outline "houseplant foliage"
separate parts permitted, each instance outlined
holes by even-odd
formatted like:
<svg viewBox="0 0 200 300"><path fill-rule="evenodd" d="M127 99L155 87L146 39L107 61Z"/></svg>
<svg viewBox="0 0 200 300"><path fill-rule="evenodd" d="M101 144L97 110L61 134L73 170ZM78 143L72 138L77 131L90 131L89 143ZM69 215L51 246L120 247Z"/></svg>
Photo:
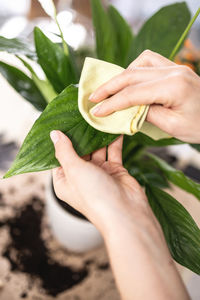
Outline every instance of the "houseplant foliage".
<svg viewBox="0 0 200 300"><path fill-rule="evenodd" d="M71 139L75 148L79 155L85 155L110 143L118 136L97 131L84 120L79 112L77 102L78 88L77 84L80 76L79 68L76 64L76 53L66 43L60 30L62 44L53 43L38 27L34 29L34 47L30 47L29 43L23 40L0 37L0 50L14 54L25 66L29 72L29 76L25 75L22 71L4 62L0 62L0 71L10 84L29 102L42 112L27 136L10 170L5 174L4 178L23 173L39 171L50 169L59 165L54 155L54 149L49 136L50 131L54 129L61 130ZM141 133L137 133L135 136L124 136L123 155L124 165L133 176L145 187L150 204L163 229L167 243L172 255L175 260L200 275L200 231L191 216L179 202L161 189L168 187L170 182L193 195L200 201L200 185L187 177L180 171L173 168L156 156L149 153L148 147L163 147L169 145L181 144L182 142L174 138L155 141ZM91 0L91 4L96 41L96 56L100 59L120 65L126 68L131 61L147 48L169 57L185 29L190 21L190 13L185 3L176 3L162 8L145 23L137 35L133 33L132 29L114 7L110 5L106 11L99 0ZM35 61L42 67L46 78L41 80L30 65L28 58ZM199 145L191 145L199 152ZM53 16L57 23L56 12ZM176 47L177 52L180 47Z"/></svg>

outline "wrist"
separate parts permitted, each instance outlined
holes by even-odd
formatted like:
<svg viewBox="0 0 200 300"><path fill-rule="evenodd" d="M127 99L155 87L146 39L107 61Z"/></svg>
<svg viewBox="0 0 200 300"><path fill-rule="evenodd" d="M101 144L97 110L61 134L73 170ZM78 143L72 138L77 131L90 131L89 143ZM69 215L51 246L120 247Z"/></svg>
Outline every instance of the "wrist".
<svg viewBox="0 0 200 300"><path fill-rule="evenodd" d="M98 217L95 217L94 223L101 233L105 241L112 239L112 237L122 236L126 232L130 234L130 235L134 234L139 237L142 237L143 234L158 235L158 234L163 237L163 234L160 225L154 215L146 199L142 204L142 198L140 203L133 203L133 200L130 206L127 199L121 199L120 204L109 208L107 207L102 213L99 209Z"/></svg>

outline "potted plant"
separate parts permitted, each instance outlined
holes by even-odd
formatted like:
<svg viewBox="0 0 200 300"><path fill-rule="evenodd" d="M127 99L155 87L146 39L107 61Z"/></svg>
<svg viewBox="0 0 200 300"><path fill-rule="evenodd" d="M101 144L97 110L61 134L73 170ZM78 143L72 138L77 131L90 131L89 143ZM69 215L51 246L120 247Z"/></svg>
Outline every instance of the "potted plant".
<svg viewBox="0 0 200 300"><path fill-rule="evenodd" d="M35 28L34 33L35 48L30 48L29 44L19 39L10 40L0 37L0 50L5 50L14 54L23 62L30 72L30 78L19 70L8 64L0 61L0 70L13 87L38 109L42 111L26 138L10 170L5 174L4 178L23 173L40 171L50 169L59 165L54 155L54 149L49 136L50 131L54 129L61 130L70 137L76 150L79 155L86 155L112 142L118 136L98 131L91 127L82 117L78 109L77 98L78 84L80 74L76 65L76 52L69 48L63 37L62 31L59 26L62 44L57 44L48 39L39 28ZM142 133L138 133L133 136L124 136L123 157L124 165L131 175L135 177L146 190L149 202L162 227L168 246L173 257L179 263L200 275L200 231L193 219L183 206L175 199L163 190L172 183L195 196L200 201L200 184L193 181L158 157L149 152L149 147L164 147L168 145L175 145L183 143L175 138L164 139L155 141ZM145 23L137 35L134 34L130 27L114 7L110 6L105 11L100 0L92 0L91 2L96 41L96 56L100 59L125 67L145 49L150 49L173 59L180 48L192 24L199 13L200 9L190 21L190 13L185 3L176 3L162 8ZM29 64L26 57L36 61L42 68L46 77L45 81L40 79ZM53 8L49 13L57 22L55 10ZM200 145L190 145L199 151ZM92 143L87 142L92 139Z"/></svg>

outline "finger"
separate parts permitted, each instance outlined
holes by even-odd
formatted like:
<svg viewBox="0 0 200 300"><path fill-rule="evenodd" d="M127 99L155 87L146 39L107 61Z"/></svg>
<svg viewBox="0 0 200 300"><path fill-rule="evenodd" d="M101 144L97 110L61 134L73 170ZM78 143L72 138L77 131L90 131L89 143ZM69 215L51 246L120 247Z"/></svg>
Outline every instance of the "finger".
<svg viewBox="0 0 200 300"><path fill-rule="evenodd" d="M63 169L65 173L69 171L79 165L84 163L84 161L79 157L75 151L71 142L69 138L62 133L61 131L55 130L50 133L50 135L51 139L54 144L55 150L55 155L58 160L63 168ZM70 167L74 166L73 167L73 168Z"/></svg>
<svg viewBox="0 0 200 300"><path fill-rule="evenodd" d="M166 108L160 105L154 105L150 106L147 116L147 121L153 124L170 135L173 136L175 136L175 132L179 126L179 114L175 111L172 110L168 108Z"/></svg>
<svg viewBox="0 0 200 300"><path fill-rule="evenodd" d="M128 66L127 70L132 70L136 68L145 67L165 67L176 66L178 65L168 59L157 53L149 50L145 50ZM116 92L116 90L121 83L121 77L125 74L126 70L120 74L116 76L112 79L108 81L108 87L106 83L99 87L91 96L90 100L96 103L105 99L110 95L115 93L124 87L120 87ZM111 89L113 90L111 92L109 89L110 85L112 85Z"/></svg>
<svg viewBox="0 0 200 300"><path fill-rule="evenodd" d="M108 146L108 161L115 163L122 164L122 151L123 141L123 137L122 135L118 138L112 143Z"/></svg>
<svg viewBox="0 0 200 300"><path fill-rule="evenodd" d="M172 66L176 66L176 64L163 56L157 53L150 50L145 50L128 66L128 68L132 69L136 67L163 67Z"/></svg>
<svg viewBox="0 0 200 300"><path fill-rule="evenodd" d="M96 90L94 95L91 101L97 103L103 100L120 91L126 87L130 85L135 85L143 82L150 81L167 76L168 76L173 73L178 72L178 68L181 68L176 66L159 67L161 68L155 67L136 67L133 69L129 69L129 68L123 72L102 85Z"/></svg>
<svg viewBox="0 0 200 300"><path fill-rule="evenodd" d="M133 86L129 86L125 88L121 91L115 95L106 100L101 104L97 105L96 110L91 111L94 115L100 117L105 116L117 111L136 105L144 105L157 104L161 104L168 107L171 105L173 100L177 98L175 97L176 89L176 85L174 85L174 80L173 76L173 77L150 81Z"/></svg>
<svg viewBox="0 0 200 300"><path fill-rule="evenodd" d="M106 162L106 147L102 148L93 152L91 156L91 161L94 163L99 165L100 164L104 162L105 160Z"/></svg>

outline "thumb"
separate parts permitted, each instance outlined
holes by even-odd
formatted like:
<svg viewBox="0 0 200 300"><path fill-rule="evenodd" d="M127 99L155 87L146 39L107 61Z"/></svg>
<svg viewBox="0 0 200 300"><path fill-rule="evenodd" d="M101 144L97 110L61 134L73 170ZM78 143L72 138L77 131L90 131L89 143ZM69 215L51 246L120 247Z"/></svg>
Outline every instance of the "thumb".
<svg viewBox="0 0 200 300"><path fill-rule="evenodd" d="M62 167L63 167L64 171L68 170L68 167L73 165L73 167L82 161L80 157L78 156L73 147L71 140L60 131L56 130L52 130L54 131L51 131L50 136L55 148L55 155Z"/></svg>
<svg viewBox="0 0 200 300"><path fill-rule="evenodd" d="M175 132L178 125L178 117L177 113L172 110L173 109L166 108L161 105L160 105L152 104L154 105L150 105L146 120L159 128L167 133L172 136L175 136Z"/></svg>

